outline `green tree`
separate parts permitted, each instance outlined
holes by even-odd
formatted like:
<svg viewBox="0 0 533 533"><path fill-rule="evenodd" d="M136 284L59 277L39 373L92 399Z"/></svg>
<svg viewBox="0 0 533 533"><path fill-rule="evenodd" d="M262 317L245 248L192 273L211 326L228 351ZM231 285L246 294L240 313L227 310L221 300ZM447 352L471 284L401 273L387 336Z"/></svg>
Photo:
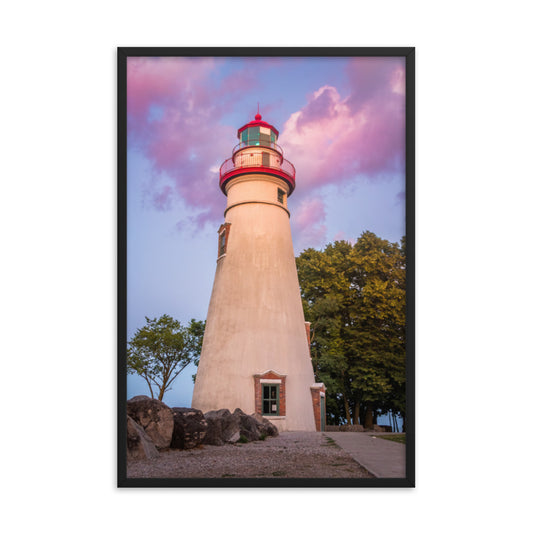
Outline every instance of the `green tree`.
<svg viewBox="0 0 533 533"><path fill-rule="evenodd" d="M305 316L312 324L312 337L311 348L317 380L325 382L328 392L328 405L336 407L330 411L330 416L338 416L341 412L347 423L362 423L367 427L372 426L378 412L385 413L390 410L405 417L405 240L401 246L384 240L369 232L364 232L354 245L343 240L327 245L323 251L307 249L297 259L297 264Z"/></svg>
<svg viewBox="0 0 533 533"><path fill-rule="evenodd" d="M187 327L182 326L180 322L165 314L157 319L150 319L146 316L146 325L138 329L128 344L127 355L127 366L129 374L137 374L145 380L149 388L151 396L154 399L154 388L158 391L158 400L162 401L164 395L170 388L177 376L192 362L198 364L204 334L205 322L192 319Z"/></svg>

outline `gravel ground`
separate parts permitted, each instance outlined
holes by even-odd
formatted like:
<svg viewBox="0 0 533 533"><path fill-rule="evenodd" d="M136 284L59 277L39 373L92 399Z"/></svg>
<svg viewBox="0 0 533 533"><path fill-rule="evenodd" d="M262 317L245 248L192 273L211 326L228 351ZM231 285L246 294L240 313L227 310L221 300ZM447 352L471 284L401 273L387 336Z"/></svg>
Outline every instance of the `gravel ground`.
<svg viewBox="0 0 533 533"><path fill-rule="evenodd" d="M241 444L218 446L204 445L191 450L171 450L161 453L158 458L150 460L136 460L128 461L128 478L308 478L374 478L346 452L336 445L334 441L319 432L283 432L277 437L270 437L263 441L257 441Z"/></svg>

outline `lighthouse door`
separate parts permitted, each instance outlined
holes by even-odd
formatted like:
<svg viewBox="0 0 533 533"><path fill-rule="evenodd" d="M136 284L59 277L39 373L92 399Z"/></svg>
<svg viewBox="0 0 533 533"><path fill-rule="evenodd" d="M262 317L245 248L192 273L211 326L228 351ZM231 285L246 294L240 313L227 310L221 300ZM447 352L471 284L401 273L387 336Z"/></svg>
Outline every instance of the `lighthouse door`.
<svg viewBox="0 0 533 533"><path fill-rule="evenodd" d="M263 152L262 155L262 166L270 167L270 154L266 152Z"/></svg>

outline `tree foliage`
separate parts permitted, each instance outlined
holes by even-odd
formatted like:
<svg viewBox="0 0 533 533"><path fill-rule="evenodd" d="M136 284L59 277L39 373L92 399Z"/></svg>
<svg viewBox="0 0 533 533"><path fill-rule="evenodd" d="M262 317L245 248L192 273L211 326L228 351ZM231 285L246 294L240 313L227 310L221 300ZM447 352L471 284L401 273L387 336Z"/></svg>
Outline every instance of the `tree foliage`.
<svg viewBox="0 0 533 533"><path fill-rule="evenodd" d="M129 374L137 374L145 380L149 388L152 398L154 398L154 389L158 390L158 400L162 400L165 393L171 389L171 385L179 374L192 362L198 364L204 334L205 322L192 319L188 326L182 326L180 322L165 314L158 319L145 317L146 325L138 329L128 344L127 357L127 366Z"/></svg>
<svg viewBox="0 0 533 533"><path fill-rule="evenodd" d="M317 380L326 383L330 419L371 425L377 413L390 411L405 416L405 237L400 245L378 238L374 233L364 232L354 245L346 241L337 241L326 246L323 252L308 248L296 259L305 316L312 324L311 352Z"/></svg>

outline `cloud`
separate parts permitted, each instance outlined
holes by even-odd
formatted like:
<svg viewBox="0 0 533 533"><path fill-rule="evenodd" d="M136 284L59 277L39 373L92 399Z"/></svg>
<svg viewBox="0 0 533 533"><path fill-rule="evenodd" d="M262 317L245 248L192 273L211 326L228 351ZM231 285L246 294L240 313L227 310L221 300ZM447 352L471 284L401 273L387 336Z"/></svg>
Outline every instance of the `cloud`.
<svg viewBox="0 0 533 533"><path fill-rule="evenodd" d="M306 197L297 204L291 215L291 226L294 234L295 246L296 249L302 249L313 246L319 246L325 243L327 229L325 224L326 216L326 212L323 200L319 197Z"/></svg>
<svg viewBox="0 0 533 533"><path fill-rule="evenodd" d="M373 180L390 173L404 170L404 134L405 128L404 107L404 88L405 84L403 59L390 58L357 58L348 67L349 94L343 98L336 87L325 85L311 94L306 105L300 110L292 114L283 127L280 142L297 169L298 184L306 193L329 184L342 184L362 176Z"/></svg>
<svg viewBox="0 0 533 533"><path fill-rule="evenodd" d="M405 191L398 192L395 198L395 205L403 205L405 204L406 196Z"/></svg>
<svg viewBox="0 0 533 533"><path fill-rule="evenodd" d="M217 83L212 80L221 62L212 58L128 58L128 144L131 149L139 150L151 164L152 179L148 182L152 205L157 209L169 209L178 197L197 212L192 223L201 228L206 222L219 220L225 203L218 187L218 169L221 163L228 155L228 144L235 135L234 129L221 124L220 118L239 101L239 97L256 82L248 72L238 73Z"/></svg>
<svg viewBox="0 0 533 533"><path fill-rule="evenodd" d="M334 241L346 241L353 245L356 243L356 239L352 237L348 237L345 232L341 230L334 235L333 240Z"/></svg>
<svg viewBox="0 0 533 533"><path fill-rule="evenodd" d="M210 222L220 223L225 201L218 186L218 168L230 154L232 140L236 141L236 126L224 123L233 108L243 105L244 97L258 88L258 68L266 68L252 58L244 59L200 58L128 58L128 148L140 151L150 163L152 176L148 184L148 200L158 210L170 210L178 197L191 211L178 222L178 227L200 228ZM405 70L403 58L355 58L347 64L345 75L346 83L341 86L322 85L308 95L307 103L292 114L281 128L279 142L288 158L295 165L297 194L291 199L291 222L296 243L306 246L320 246L326 235L326 208L320 196L325 186L343 186L362 178L374 180L404 171L405 91ZM284 64L283 60L274 58L268 65L270 75L274 75ZM267 119L270 102L261 102L261 113ZM272 94L274 100L281 95Z"/></svg>
<svg viewBox="0 0 533 533"><path fill-rule="evenodd" d="M348 89L344 97L335 86L324 85L309 95L307 104L301 109L292 114L283 126L279 142L296 168L296 180L298 192L303 198L300 205L296 205L292 223L295 230L295 240L309 246L321 246L325 237L327 213L323 204L316 195L324 190L324 186L342 186L355 183L360 178L375 180L404 171L405 131L405 68L403 58L356 58L347 66Z"/></svg>

